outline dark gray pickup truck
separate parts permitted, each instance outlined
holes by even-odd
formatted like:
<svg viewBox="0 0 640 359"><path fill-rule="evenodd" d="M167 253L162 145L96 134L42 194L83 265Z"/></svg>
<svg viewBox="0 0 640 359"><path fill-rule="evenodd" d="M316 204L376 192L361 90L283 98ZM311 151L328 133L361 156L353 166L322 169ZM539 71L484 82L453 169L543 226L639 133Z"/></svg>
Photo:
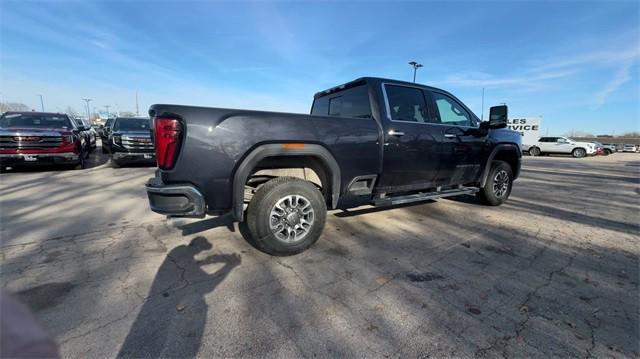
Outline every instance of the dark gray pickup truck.
<svg viewBox="0 0 640 359"><path fill-rule="evenodd" d="M251 243L262 251L275 255L291 255L305 250L319 238L324 227L327 209L348 208L363 205L386 206L450 196L476 194L484 204L499 205L509 197L513 181L521 170L520 134L507 128L507 106L492 107L489 121L481 122L461 101L446 91L417 84L377 78L362 78L315 94L310 115L257 111L156 104L150 107L158 168L155 178L150 179L146 186L151 210L168 216L201 217L231 212L236 221L246 221Z"/></svg>

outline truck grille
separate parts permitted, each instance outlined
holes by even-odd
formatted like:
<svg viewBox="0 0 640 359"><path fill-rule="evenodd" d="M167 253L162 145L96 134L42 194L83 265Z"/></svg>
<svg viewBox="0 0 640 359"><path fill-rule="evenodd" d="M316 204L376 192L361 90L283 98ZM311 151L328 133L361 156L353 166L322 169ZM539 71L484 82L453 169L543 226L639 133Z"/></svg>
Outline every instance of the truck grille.
<svg viewBox="0 0 640 359"><path fill-rule="evenodd" d="M43 148L53 148L58 147L63 143L63 138L58 136L57 137L51 136L34 136L12 135L9 136L5 135L0 137L0 149L20 149Z"/></svg>
<svg viewBox="0 0 640 359"><path fill-rule="evenodd" d="M153 150L154 146L152 141L150 137L140 137L126 136L122 136L122 143L123 147L129 150Z"/></svg>

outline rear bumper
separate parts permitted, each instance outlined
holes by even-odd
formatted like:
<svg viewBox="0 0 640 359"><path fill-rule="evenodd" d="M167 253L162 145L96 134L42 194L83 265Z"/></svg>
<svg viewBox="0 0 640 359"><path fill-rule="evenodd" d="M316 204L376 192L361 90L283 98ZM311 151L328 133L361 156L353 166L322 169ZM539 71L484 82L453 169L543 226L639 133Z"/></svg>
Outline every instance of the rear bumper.
<svg viewBox="0 0 640 359"><path fill-rule="evenodd" d="M71 152L64 152L62 153L52 153L30 154L0 154L0 163L5 166L16 165L61 164L67 164L78 163L80 159L78 154Z"/></svg>
<svg viewBox="0 0 640 359"><path fill-rule="evenodd" d="M188 217L203 218L206 214L204 197L198 189L192 185L186 184L166 185L158 178L150 178L146 185L147 193L151 210L157 213L174 217Z"/></svg>

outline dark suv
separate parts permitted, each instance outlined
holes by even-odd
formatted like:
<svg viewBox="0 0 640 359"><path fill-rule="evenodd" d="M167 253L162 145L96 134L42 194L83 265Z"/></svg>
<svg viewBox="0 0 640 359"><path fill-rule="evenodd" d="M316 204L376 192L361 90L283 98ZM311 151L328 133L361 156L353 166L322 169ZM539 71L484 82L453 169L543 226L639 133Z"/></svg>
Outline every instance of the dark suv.
<svg viewBox="0 0 640 359"><path fill-rule="evenodd" d="M150 130L150 122L149 118L122 118L120 117L115 119L111 127L108 139L112 163L116 167L126 163L138 162L151 163L155 163L155 152Z"/></svg>
<svg viewBox="0 0 640 359"><path fill-rule="evenodd" d="M109 136L111 129L111 127L115 119L113 118L108 118L105 122L105 123L100 132L99 133L101 140L101 144L102 152L105 153L109 153L110 151L109 140Z"/></svg>

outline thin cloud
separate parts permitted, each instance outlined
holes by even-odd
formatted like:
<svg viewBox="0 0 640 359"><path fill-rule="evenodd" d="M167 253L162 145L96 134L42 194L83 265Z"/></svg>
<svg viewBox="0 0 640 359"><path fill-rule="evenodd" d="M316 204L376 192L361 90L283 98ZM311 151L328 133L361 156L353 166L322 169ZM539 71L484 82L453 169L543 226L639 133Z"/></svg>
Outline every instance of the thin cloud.
<svg viewBox="0 0 640 359"><path fill-rule="evenodd" d="M572 69L561 70L537 73L527 73L519 76L501 77L495 76L491 74L479 72L474 72L454 75L447 78L444 82L448 84L456 86L477 87L519 87L532 88L539 87L541 81L568 77L575 74L578 70Z"/></svg>
<svg viewBox="0 0 640 359"><path fill-rule="evenodd" d="M624 84L631 80L631 69L633 64L632 60L621 66L615 74L614 78L609 82L606 85L601 91L596 94L594 101L594 105L591 109L597 109L605 103L608 96L618 90Z"/></svg>

